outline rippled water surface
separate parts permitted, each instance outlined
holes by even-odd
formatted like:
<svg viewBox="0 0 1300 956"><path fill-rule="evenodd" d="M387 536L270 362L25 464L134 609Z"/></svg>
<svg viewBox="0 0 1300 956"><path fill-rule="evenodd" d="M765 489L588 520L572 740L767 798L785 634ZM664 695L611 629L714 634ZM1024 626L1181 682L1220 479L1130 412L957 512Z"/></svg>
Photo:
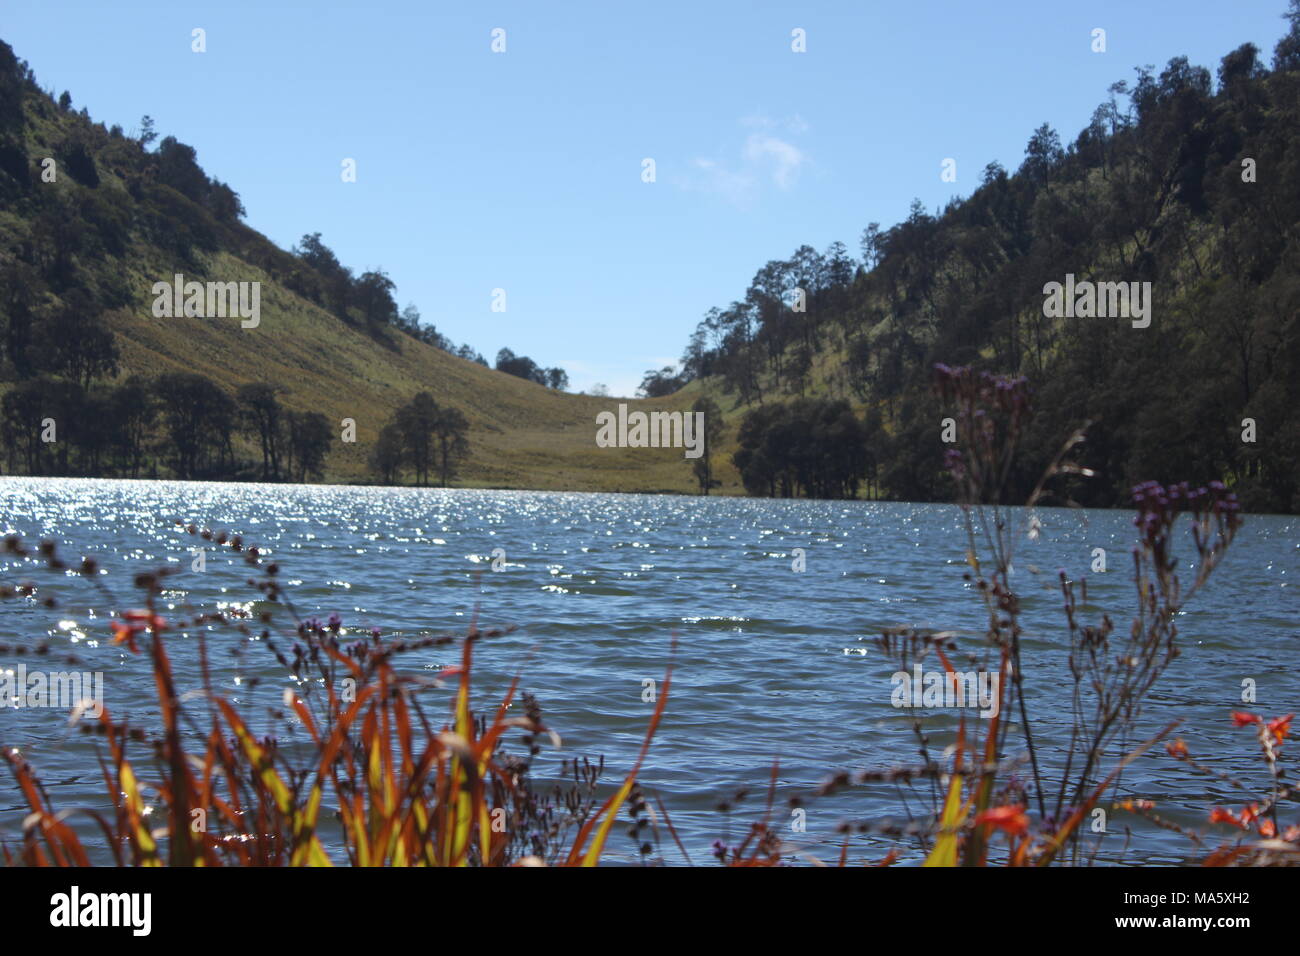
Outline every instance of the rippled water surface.
<svg viewBox="0 0 1300 956"><path fill-rule="evenodd" d="M279 563L292 600L302 614L341 614L345 628L418 636L463 632L476 613L482 626L517 625L515 632L479 644L476 688L483 706L518 672L563 740L563 754L605 754L612 781L630 766L653 706L643 701L644 680L662 680L674 632L680 641L667 714L641 779L661 796L689 853L703 863L715 838L734 839L760 811L774 759L779 759L777 821L790 813L785 802L839 770L882 769L918 761L913 712L891 706L893 663L872 640L885 627L907 625L972 632L980 627L979 602L965 584L960 511L944 505L312 486L0 478L0 530L59 541L70 556L95 555L121 605L117 608L74 575L60 580L4 557L0 579L50 585L62 602L53 612L28 599L0 604L0 643L73 652L104 675L105 702L113 714L147 722L157 714L145 660L108 643L107 615L134 606L131 577L165 562L179 567L167 599L179 608L248 607L247 565L211 548L202 573L191 570L195 541L172 523L177 518L241 534ZM1300 530L1294 516L1250 516L1226 563L1180 621L1184 652L1158 686L1138 724L1142 734L1182 717L1178 733L1206 763L1266 786L1249 731L1233 730L1227 714L1240 703L1243 679L1255 680L1260 701L1247 709L1276 715L1300 709L1300 677L1296 672ZM1109 572L1089 575L1089 620L1106 611L1123 627L1132 615L1131 516L1123 512L1040 509L1041 536L1020 542L1015 575L1024 602L1026 669L1041 760L1051 764L1070 725L1058 570L1088 573L1095 548L1106 548ZM67 729L59 712L0 709L0 743L22 747L59 807L105 806L92 745ZM816 856L834 855L839 822L924 812L929 792L876 784L807 804L806 832L788 836ZM1226 785L1192 775L1160 752L1136 762L1123 776L1123 791L1157 801L1165 817L1200 826L1210 805L1242 803ZM214 680L264 721L288 681L270 654L254 645L233 656L235 636L226 632L211 645ZM1102 856L1127 862L1185 860L1187 840L1116 812ZM200 687L195 639L174 634L169 644L182 690ZM0 828L12 841L24 811L6 770L0 790ZM933 753L952 742L954 713L930 711L926 718ZM453 650L441 647L407 659L407 667L434 671L453 662ZM753 790L729 822L715 805L741 785ZM618 828L607 858L634 858L634 844ZM878 859L887 844L880 836L857 837L863 855ZM446 689L428 691L430 708L445 707ZM806 571L792 571L795 549L803 549ZM680 862L680 852L665 838L664 857ZM0 668L12 669L19 657L0 656Z"/></svg>

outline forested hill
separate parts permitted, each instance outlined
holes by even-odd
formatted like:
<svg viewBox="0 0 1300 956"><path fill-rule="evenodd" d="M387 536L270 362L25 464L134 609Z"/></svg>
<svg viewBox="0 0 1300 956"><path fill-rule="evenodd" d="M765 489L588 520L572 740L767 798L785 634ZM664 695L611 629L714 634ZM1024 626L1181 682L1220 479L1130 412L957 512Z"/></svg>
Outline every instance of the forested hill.
<svg viewBox="0 0 1300 956"><path fill-rule="evenodd" d="M1226 54L1215 72L1176 57L1161 71L1139 68L1133 81L1115 82L1085 128L1067 144L1046 124L1031 133L1023 164L1014 173L990 163L974 193L932 215L915 202L909 219L888 229L871 223L862 235L860 260L838 242L822 253L803 245L788 260L768 262L736 302L709 312L688 344L681 377L670 384L720 394L737 419L762 406L742 430L748 443L746 484L756 490L798 487L796 442L802 429L763 429L775 403L787 403L790 415L813 414L818 402L846 401L862 415L869 455L864 471L890 496L913 500L944 498L942 411L929 386L936 362L1025 375L1035 391L1035 413L1015 493L1021 500L1069 432L1091 420L1081 455L1097 476L1078 480L1068 489L1081 504L1125 504L1130 486L1144 479L1228 482L1254 510L1293 511L1300 507L1300 234L1300 0L1293 0L1286 34L1267 65L1251 43ZM1131 318L1047 317L1045 285L1073 281L1151 283L1150 325L1139 329ZM963 178L975 159L961 158Z"/></svg>
<svg viewBox="0 0 1300 956"><path fill-rule="evenodd" d="M416 469L374 461L383 427L414 395L427 391L441 406L462 413L468 424L468 451L456 483L490 487L633 491L689 491L699 487L680 449L598 449L594 442L596 413L615 407L611 399L566 393L565 375L503 349L493 370L468 346L455 347L409 309L397 310L393 282L379 269L353 275L305 222L303 239L293 251L283 250L242 221L243 208L236 190L204 173L191 146L156 133L147 117L129 131L93 120L68 94L41 90L31 69L0 41L0 472L21 474L260 479L370 482L398 470L397 480L411 481ZM158 316L154 285L178 274L187 282L260 283L260 321L251 328L239 317ZM683 399L666 398L633 407L677 407ZM343 419L355 422L355 442L344 441ZM259 436L280 443L268 456Z"/></svg>

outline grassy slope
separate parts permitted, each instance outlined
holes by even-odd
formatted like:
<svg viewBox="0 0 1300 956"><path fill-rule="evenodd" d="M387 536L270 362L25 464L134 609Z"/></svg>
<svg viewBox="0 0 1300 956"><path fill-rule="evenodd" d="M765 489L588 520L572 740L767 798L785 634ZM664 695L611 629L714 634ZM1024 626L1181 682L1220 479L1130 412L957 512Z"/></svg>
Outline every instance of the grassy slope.
<svg viewBox="0 0 1300 956"><path fill-rule="evenodd" d="M230 388L255 380L286 385L285 404L301 410L320 410L337 422L352 417L357 423L357 443L335 442L327 461L327 480L345 482L372 481L366 463L373 441L393 410L420 390L428 390L437 401L458 407L469 417L471 454L457 484L487 487L617 491L693 491L690 463L674 449L603 449L595 446L596 414L623 401L640 409L688 408L684 395L650 402L559 393L456 357L391 330L386 341L374 339L270 281L252 267L223 253L210 271L214 275L262 280L261 323L257 329L241 329L238 319L154 318L145 304L110 316L122 354L122 374L184 369L200 372ZM138 286L147 287L158 273L142 274Z"/></svg>

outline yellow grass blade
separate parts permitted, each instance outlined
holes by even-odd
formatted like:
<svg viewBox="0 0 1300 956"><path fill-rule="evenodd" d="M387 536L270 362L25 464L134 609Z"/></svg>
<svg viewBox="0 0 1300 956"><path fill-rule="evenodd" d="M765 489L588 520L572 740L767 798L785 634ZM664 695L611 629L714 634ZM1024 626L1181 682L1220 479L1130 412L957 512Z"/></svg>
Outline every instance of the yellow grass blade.
<svg viewBox="0 0 1300 956"><path fill-rule="evenodd" d="M124 761L119 764L119 778L121 789L124 795L129 819L131 824L134 841L141 856L140 866L162 866L157 853L157 846L148 828L143 822L143 803L136 778L130 764Z"/></svg>
<svg viewBox="0 0 1300 956"><path fill-rule="evenodd" d="M968 808L963 804L961 795L962 775L954 774L951 779L943 813L940 822L940 833L931 852L923 863L924 867L952 867L957 865L957 855L958 833L965 820Z"/></svg>

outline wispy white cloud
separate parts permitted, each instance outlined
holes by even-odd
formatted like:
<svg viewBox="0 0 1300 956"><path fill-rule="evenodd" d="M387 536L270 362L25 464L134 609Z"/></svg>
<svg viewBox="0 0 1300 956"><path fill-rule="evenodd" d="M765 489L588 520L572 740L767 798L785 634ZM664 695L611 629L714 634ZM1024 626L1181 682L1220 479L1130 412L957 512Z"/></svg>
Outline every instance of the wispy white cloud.
<svg viewBox="0 0 1300 956"><path fill-rule="evenodd" d="M744 156L746 163L768 171L774 183L781 189L788 189L793 184L799 170L806 160L805 154L797 147L790 143L772 136L760 134L753 134L745 141Z"/></svg>
<svg viewBox="0 0 1300 956"><path fill-rule="evenodd" d="M750 206L767 186L787 191L794 186L800 173L809 163L808 154L791 140L807 130L807 124L797 116L784 121L761 116L750 116L741 120L739 124L752 130L746 136L735 158L697 157L690 161L687 174L676 181L679 188L716 194L739 206Z"/></svg>
<svg viewBox="0 0 1300 956"><path fill-rule="evenodd" d="M798 114L781 119L777 119L759 114L754 114L740 119L740 125L753 128L771 131L776 130L792 135L799 135L808 131L810 125Z"/></svg>

